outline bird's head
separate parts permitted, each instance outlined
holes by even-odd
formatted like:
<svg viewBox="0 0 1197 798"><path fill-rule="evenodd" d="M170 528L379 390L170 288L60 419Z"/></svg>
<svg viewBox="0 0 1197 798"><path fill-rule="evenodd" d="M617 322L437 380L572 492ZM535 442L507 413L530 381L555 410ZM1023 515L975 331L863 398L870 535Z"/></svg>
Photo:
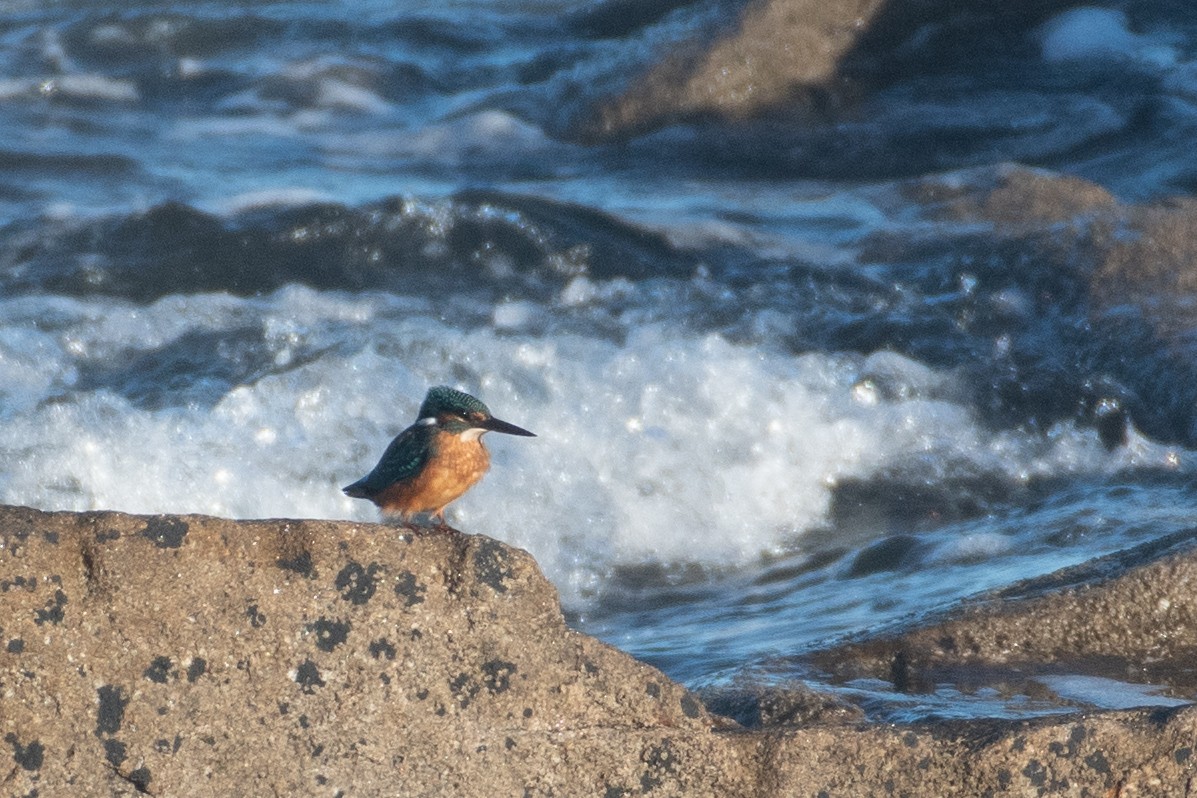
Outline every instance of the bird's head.
<svg viewBox="0 0 1197 798"><path fill-rule="evenodd" d="M473 396L446 386L437 386L429 390L419 410L417 423L432 425L452 434L464 434L473 432L477 436L489 431L515 435L535 437L534 433L494 417L486 405Z"/></svg>

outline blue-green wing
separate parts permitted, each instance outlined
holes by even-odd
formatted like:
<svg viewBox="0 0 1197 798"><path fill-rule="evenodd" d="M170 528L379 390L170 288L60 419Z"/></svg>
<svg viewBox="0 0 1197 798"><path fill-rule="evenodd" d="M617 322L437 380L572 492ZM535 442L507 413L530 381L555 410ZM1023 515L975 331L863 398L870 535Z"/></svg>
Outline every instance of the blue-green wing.
<svg viewBox="0 0 1197 798"><path fill-rule="evenodd" d="M368 475L343 489L348 496L360 498L370 498L396 482L411 478L420 471L429 458L434 427L427 425L413 425L402 432L390 443L378 463Z"/></svg>

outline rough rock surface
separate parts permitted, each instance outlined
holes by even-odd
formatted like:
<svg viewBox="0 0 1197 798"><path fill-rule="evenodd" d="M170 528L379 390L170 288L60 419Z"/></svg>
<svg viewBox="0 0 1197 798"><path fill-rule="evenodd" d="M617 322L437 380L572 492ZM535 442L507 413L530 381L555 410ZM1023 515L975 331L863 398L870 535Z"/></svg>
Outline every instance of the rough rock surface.
<svg viewBox="0 0 1197 798"><path fill-rule="evenodd" d="M4 742L0 794L7 796L451 795L455 796L644 795L796 796L923 795L1185 795L1194 771L1197 710L1120 712L1029 723L931 724L919 727L836 725L749 732L711 715L694 697L652 668L564 626L554 591L527 554L484 537L318 521L232 521L196 516L133 516L114 513L49 513L0 506L0 735Z"/></svg>

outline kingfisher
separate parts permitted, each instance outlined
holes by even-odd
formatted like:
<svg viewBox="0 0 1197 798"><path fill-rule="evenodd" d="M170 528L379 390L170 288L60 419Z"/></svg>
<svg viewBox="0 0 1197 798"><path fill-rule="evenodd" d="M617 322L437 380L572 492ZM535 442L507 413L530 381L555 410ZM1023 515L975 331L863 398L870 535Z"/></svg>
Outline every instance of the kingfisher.
<svg viewBox="0 0 1197 798"><path fill-rule="evenodd" d="M535 437L534 433L494 417L486 405L473 396L446 386L437 386L429 390L418 412L416 421L392 440L374 469L364 477L342 489L347 496L371 500L385 514L405 522L415 515L429 512L443 527L445 507L461 496L485 474L489 467L489 454L481 440L482 434L491 431L513 435Z"/></svg>

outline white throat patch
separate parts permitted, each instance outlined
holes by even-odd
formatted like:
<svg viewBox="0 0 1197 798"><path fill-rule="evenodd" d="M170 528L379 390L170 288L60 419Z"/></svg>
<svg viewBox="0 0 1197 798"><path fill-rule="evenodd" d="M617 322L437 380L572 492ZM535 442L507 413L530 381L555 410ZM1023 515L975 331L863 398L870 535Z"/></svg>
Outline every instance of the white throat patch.
<svg viewBox="0 0 1197 798"><path fill-rule="evenodd" d="M488 431L488 430L481 428L471 428L460 433L459 437L465 441L476 441L484 433Z"/></svg>

